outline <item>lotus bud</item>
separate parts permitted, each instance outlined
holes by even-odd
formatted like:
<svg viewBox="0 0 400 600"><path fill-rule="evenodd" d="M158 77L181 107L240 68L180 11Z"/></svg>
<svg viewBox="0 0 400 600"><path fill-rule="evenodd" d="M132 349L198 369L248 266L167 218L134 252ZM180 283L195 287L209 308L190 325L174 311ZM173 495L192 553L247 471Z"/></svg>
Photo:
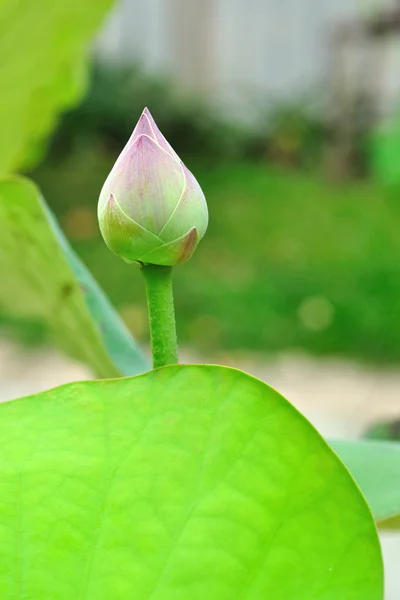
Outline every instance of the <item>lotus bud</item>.
<svg viewBox="0 0 400 600"><path fill-rule="evenodd" d="M127 144L118 158L101 191L98 208L98 215L101 232L108 247L116 254L128 262L166 266L174 266L188 260L206 231L208 223L208 211L204 195L196 179L183 163L159 130L149 111L145 108Z"/></svg>

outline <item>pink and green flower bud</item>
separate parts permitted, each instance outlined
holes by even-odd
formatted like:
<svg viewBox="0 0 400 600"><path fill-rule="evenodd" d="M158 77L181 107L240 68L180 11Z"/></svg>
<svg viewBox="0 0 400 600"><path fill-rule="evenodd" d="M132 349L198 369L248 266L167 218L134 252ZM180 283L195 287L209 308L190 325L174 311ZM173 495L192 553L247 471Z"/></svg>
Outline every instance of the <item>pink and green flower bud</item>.
<svg viewBox="0 0 400 600"><path fill-rule="evenodd" d="M141 116L131 137L113 167L101 191L98 208L98 215L101 232L108 247L116 254L128 262L137 262L165 266L174 266L189 260L206 231L208 223L208 212L205 197L196 179L183 163L159 130L149 111L145 109Z"/></svg>

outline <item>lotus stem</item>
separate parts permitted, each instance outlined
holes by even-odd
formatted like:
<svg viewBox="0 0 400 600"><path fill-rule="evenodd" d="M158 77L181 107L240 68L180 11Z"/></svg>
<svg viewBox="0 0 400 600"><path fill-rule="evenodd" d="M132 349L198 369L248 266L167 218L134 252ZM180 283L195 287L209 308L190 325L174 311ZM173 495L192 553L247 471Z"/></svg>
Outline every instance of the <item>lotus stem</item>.
<svg viewBox="0 0 400 600"><path fill-rule="evenodd" d="M141 271L145 279L148 308L150 330L151 344L153 359L153 368L155 368L178 363L178 354L176 328L172 282L172 267L168 267L153 265L141 265Z"/></svg>

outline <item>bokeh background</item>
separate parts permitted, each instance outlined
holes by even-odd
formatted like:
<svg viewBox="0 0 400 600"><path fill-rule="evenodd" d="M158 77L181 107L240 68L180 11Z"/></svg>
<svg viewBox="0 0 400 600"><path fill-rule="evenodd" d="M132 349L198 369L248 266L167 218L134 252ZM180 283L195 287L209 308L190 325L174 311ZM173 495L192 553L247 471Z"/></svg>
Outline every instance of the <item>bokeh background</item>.
<svg viewBox="0 0 400 600"><path fill-rule="evenodd" d="M400 2L347 0L205 0L199 3L182 0L119 1L94 46L89 88L82 104L63 115L40 166L28 174L39 183L47 200L75 248L113 300L136 337L144 341L148 336L143 286L138 274L110 254L101 241L96 220L96 202L102 184L145 105L149 107L160 128L199 180L207 197L211 216L209 232L191 263L176 270L176 296L180 342L208 353L249 350L270 353L299 349L316 355L339 355L373 362L398 363L400 359L400 200Z"/></svg>
<svg viewBox="0 0 400 600"><path fill-rule="evenodd" d="M148 106L160 128L203 187L210 210L210 229L191 261L175 270L175 295L182 359L230 364L256 374L281 390L327 435L343 437L373 436L400 439L400 0L118 0L90 44L90 70L78 84L86 89L83 99L50 123L51 136L33 144L22 171L37 182L72 245L102 285L135 337L147 348L148 326L143 283L137 269L122 262L107 250L98 231L96 208L100 188L131 133L144 106ZM20 342L2 341L0 347L0 399L30 392L70 379L91 376L85 369L43 345L47 335L41 323L12 324L0 310L2 328ZM387 599L400 598L398 568L400 545L398 537L384 534L384 547L389 576ZM70 74L60 69L56 76L61 87ZM6 102L11 88L2 87L0 110ZM64 31L79 30L80 23L70 19ZM53 39L53 48L63 48L65 39ZM37 95L38 116L44 96ZM24 14L28 22L34 3ZM9 64L4 55L3 75ZM2 134L9 131L3 119ZM39 26L37 36L47 32Z"/></svg>

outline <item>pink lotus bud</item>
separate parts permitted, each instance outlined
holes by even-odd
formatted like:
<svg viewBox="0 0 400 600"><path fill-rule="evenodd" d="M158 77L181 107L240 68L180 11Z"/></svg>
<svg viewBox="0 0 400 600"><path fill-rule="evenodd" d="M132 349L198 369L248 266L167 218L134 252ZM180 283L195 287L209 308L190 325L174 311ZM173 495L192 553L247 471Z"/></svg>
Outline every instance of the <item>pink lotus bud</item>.
<svg viewBox="0 0 400 600"><path fill-rule="evenodd" d="M130 139L118 158L101 191L98 208L98 215L101 232L108 247L116 254L128 262L136 262L166 266L173 266L184 262L189 259L206 231L208 223L208 211L204 195L198 183L192 174L185 166L159 130L147 107L143 112Z"/></svg>

